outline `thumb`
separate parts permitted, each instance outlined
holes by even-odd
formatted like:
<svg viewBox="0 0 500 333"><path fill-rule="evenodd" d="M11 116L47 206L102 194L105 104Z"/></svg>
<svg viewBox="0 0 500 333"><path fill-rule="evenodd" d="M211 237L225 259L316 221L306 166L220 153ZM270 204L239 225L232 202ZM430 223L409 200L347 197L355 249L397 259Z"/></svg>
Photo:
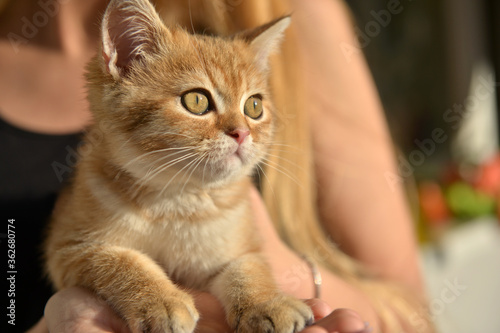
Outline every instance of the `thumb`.
<svg viewBox="0 0 500 333"><path fill-rule="evenodd" d="M313 312L315 322L325 317L332 312L332 310L330 306L324 301L320 299L316 298L314 298L310 299L304 300L304 304L305 303L310 307Z"/></svg>
<svg viewBox="0 0 500 333"><path fill-rule="evenodd" d="M368 333L372 331L367 325L355 311L347 309L337 309L331 313L327 316L323 318L318 321L312 326L303 331L303 333L317 333L321 332L342 333Z"/></svg>

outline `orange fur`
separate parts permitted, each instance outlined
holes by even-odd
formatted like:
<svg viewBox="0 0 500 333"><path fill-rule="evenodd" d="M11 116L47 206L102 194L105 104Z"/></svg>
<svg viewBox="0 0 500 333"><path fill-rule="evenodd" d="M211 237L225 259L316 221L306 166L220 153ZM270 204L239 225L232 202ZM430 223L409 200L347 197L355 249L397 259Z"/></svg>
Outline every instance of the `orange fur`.
<svg viewBox="0 0 500 333"><path fill-rule="evenodd" d="M312 317L310 309L303 303L278 291L268 267L259 254L259 245L252 223L248 199L250 176L254 168L264 157L273 135L273 110L268 91L267 56L278 44L290 18L279 19L262 28L229 38L194 36L179 28L166 28L147 0L114 1L110 3L103 21L103 56L96 57L88 67L89 100L96 124L106 123L108 129L100 146L85 147L89 152L79 161L73 181L60 197L51 222L45 248L48 273L56 288L79 286L88 288L107 301L126 321L133 332L193 332L198 316L192 298L178 286L210 291L222 301L230 324L240 332L290 332L302 329ZM193 90L206 92L213 108L201 116L190 113L181 102L182 95ZM248 97L262 96L264 115L256 121L244 115L243 106ZM240 146L231 135L237 129L249 130L250 134ZM89 134L99 129L96 125Z"/></svg>

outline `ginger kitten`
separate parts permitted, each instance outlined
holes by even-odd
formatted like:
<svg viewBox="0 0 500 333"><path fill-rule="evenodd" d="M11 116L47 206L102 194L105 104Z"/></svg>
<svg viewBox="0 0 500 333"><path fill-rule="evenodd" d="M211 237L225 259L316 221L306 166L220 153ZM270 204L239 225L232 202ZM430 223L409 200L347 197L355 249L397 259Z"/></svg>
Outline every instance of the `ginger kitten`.
<svg viewBox="0 0 500 333"><path fill-rule="evenodd" d="M268 267L261 255L249 205L250 174L265 154L273 133L273 108L269 99L268 74L268 56L279 44L290 20L286 17L230 38L191 35L180 28L166 28L148 0L111 0L102 22L102 52L88 66L89 99L96 126L89 132L99 131L99 124L107 124L101 145L86 146L88 153L79 161L72 183L63 192L56 206L45 247L46 265L50 277L57 289L79 286L89 289L108 302L134 332L193 332L199 316L190 295L177 286L199 289L214 294L223 303L229 324L238 332L298 332L313 319L311 311L303 302L279 292Z"/></svg>

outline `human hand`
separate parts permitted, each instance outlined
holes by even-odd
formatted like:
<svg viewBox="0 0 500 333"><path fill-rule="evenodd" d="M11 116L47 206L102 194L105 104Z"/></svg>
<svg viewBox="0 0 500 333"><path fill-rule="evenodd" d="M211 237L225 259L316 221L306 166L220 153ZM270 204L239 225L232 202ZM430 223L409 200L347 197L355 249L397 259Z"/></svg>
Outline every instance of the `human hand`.
<svg viewBox="0 0 500 333"><path fill-rule="evenodd" d="M125 324L106 303L90 292L81 288L73 287L58 292L52 296L45 308L45 320L50 333L64 333L68 332L81 333L131 333ZM316 299L305 300L313 311L316 323L312 326L302 331L302 333L331 333L336 332L340 333L363 332L364 324L360 317L353 310L339 309L331 312L331 308L323 301ZM219 301L211 294L199 292L192 292L197 308L201 315L195 333L217 333L232 332L226 322L223 308Z"/></svg>
<svg viewBox="0 0 500 333"><path fill-rule="evenodd" d="M50 333L65 333L69 332L80 333L131 333L125 324L104 301L100 299L94 294L82 288L73 287L59 291L50 298L46 305L44 315L47 327Z"/></svg>
<svg viewBox="0 0 500 333"><path fill-rule="evenodd" d="M303 333L370 333L371 329L367 323L363 321L358 313L353 310L347 309L337 309L333 311L331 309L324 301L317 299L311 299L304 301L312 308L315 318L315 323L311 326L300 332Z"/></svg>
<svg viewBox="0 0 500 333"><path fill-rule="evenodd" d="M50 333L65 333L69 332L80 333L131 333L124 321L121 320L109 306L108 304L89 291L81 288L74 287L59 291L52 296L46 304L44 316Z"/></svg>
<svg viewBox="0 0 500 333"><path fill-rule="evenodd" d="M124 321L111 309L107 303L100 299L94 294L82 288L72 287L58 292L51 297L46 306L44 315L46 324L50 333L132 333L126 325ZM230 329L225 320L225 314L222 305L217 301L215 297L207 293L196 292L192 292L197 308L201 315L195 333L230 332Z"/></svg>

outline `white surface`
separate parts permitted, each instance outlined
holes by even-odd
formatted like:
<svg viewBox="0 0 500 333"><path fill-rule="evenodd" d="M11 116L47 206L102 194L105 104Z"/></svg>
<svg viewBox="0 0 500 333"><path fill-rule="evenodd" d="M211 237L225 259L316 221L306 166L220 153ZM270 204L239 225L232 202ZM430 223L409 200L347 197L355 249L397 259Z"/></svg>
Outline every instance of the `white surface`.
<svg viewBox="0 0 500 333"><path fill-rule="evenodd" d="M492 158L497 152L499 145L498 139L497 116L497 112L495 88L496 82L493 68L488 62L477 62L473 68L469 92L467 99L461 106L466 110L462 116L462 120L452 144L452 152L456 161L478 165Z"/></svg>
<svg viewBox="0 0 500 333"><path fill-rule="evenodd" d="M443 239L440 247L434 246L423 249L421 258L431 302L431 313L436 323L439 333L500 333L500 223L493 219L483 219L457 228L448 233Z"/></svg>

